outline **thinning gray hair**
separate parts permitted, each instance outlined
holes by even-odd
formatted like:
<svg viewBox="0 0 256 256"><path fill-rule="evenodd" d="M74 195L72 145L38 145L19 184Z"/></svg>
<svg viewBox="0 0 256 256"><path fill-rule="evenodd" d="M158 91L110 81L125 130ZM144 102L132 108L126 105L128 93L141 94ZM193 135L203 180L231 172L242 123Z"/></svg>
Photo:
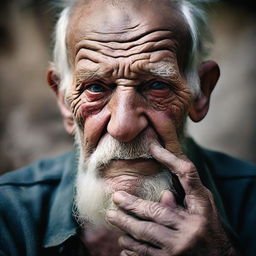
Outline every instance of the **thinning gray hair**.
<svg viewBox="0 0 256 256"><path fill-rule="evenodd" d="M196 96L200 94L200 87L198 74L197 70L199 65L208 53L208 44L211 38L208 25L206 13L203 8L203 4L215 1L213 0L168 0L177 3L178 3L185 20L187 23L192 41L189 56L187 62L188 63L184 70L185 76L190 87L191 92ZM59 0L62 10L57 21L55 30L54 39L53 64L60 77L60 90L66 91L72 82L72 74L68 60L66 42L66 38L70 14L75 3L80 0Z"/></svg>

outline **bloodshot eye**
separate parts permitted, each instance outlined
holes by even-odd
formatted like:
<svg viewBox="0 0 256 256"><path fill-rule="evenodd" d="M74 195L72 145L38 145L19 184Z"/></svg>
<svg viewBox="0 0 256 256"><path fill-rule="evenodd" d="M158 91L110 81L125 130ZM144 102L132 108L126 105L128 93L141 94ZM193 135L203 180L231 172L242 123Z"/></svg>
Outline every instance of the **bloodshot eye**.
<svg viewBox="0 0 256 256"><path fill-rule="evenodd" d="M148 89L151 90L163 90L169 88L169 85L163 82L159 81L155 81L148 85Z"/></svg>
<svg viewBox="0 0 256 256"><path fill-rule="evenodd" d="M105 90L107 89L103 86L99 84L91 84L87 86L86 89L87 90L88 90L94 93L99 93L107 91Z"/></svg>

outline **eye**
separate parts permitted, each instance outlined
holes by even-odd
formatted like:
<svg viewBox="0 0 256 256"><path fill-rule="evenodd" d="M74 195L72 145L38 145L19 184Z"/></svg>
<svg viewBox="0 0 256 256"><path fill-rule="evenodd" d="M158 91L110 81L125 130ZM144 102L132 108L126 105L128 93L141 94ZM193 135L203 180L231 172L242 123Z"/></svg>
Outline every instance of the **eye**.
<svg viewBox="0 0 256 256"><path fill-rule="evenodd" d="M163 82L159 81L155 81L148 85L148 89L151 90L163 90L169 88L169 85Z"/></svg>
<svg viewBox="0 0 256 256"><path fill-rule="evenodd" d="M105 92L106 90L107 89L103 86L99 84L91 84L87 86L86 89L87 90L92 91L90 92L96 93Z"/></svg>

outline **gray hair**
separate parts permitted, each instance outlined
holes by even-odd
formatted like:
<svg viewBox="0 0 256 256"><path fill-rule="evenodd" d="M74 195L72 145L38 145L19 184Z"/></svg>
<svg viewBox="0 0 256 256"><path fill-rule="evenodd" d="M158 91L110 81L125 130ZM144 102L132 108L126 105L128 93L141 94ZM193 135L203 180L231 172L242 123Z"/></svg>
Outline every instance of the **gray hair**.
<svg viewBox="0 0 256 256"><path fill-rule="evenodd" d="M197 70L199 65L208 52L208 44L210 41L210 34L208 26L206 14L202 5L214 0L171 0L169 1L179 3L180 9L188 26L192 42L187 64L184 71L187 81L190 86L191 92L196 96L200 94L200 87L198 74ZM60 77L60 84L59 86L60 90L66 91L72 81L72 74L68 60L66 42L66 37L70 14L74 5L78 0L62 0L61 5L62 11L61 11L56 25L54 37L53 64Z"/></svg>

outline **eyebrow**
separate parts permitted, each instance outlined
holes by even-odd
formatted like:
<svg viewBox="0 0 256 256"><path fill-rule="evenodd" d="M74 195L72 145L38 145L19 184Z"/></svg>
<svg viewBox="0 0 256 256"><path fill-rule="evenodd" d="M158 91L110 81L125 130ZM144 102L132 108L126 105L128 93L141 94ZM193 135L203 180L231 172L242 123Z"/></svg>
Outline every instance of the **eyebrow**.
<svg viewBox="0 0 256 256"><path fill-rule="evenodd" d="M161 77L166 78L168 77L173 78L177 77L178 73L176 69L175 68L174 64L171 63L166 61L162 61L157 63L155 68L152 68L149 70L151 74Z"/></svg>
<svg viewBox="0 0 256 256"><path fill-rule="evenodd" d="M103 72L88 70L80 70L76 72L75 76L76 84L80 84L87 80L94 80L102 78Z"/></svg>
<svg viewBox="0 0 256 256"><path fill-rule="evenodd" d="M174 64L171 63L166 61L160 61L160 62L153 64L156 66L145 71L148 73L155 76L165 78L177 78L178 73L176 69L175 68ZM103 71L95 70L96 71L90 70L85 70L80 70L76 72L75 76L76 84L82 84L84 81L89 80L95 80L99 79L99 80L105 77L107 73Z"/></svg>

